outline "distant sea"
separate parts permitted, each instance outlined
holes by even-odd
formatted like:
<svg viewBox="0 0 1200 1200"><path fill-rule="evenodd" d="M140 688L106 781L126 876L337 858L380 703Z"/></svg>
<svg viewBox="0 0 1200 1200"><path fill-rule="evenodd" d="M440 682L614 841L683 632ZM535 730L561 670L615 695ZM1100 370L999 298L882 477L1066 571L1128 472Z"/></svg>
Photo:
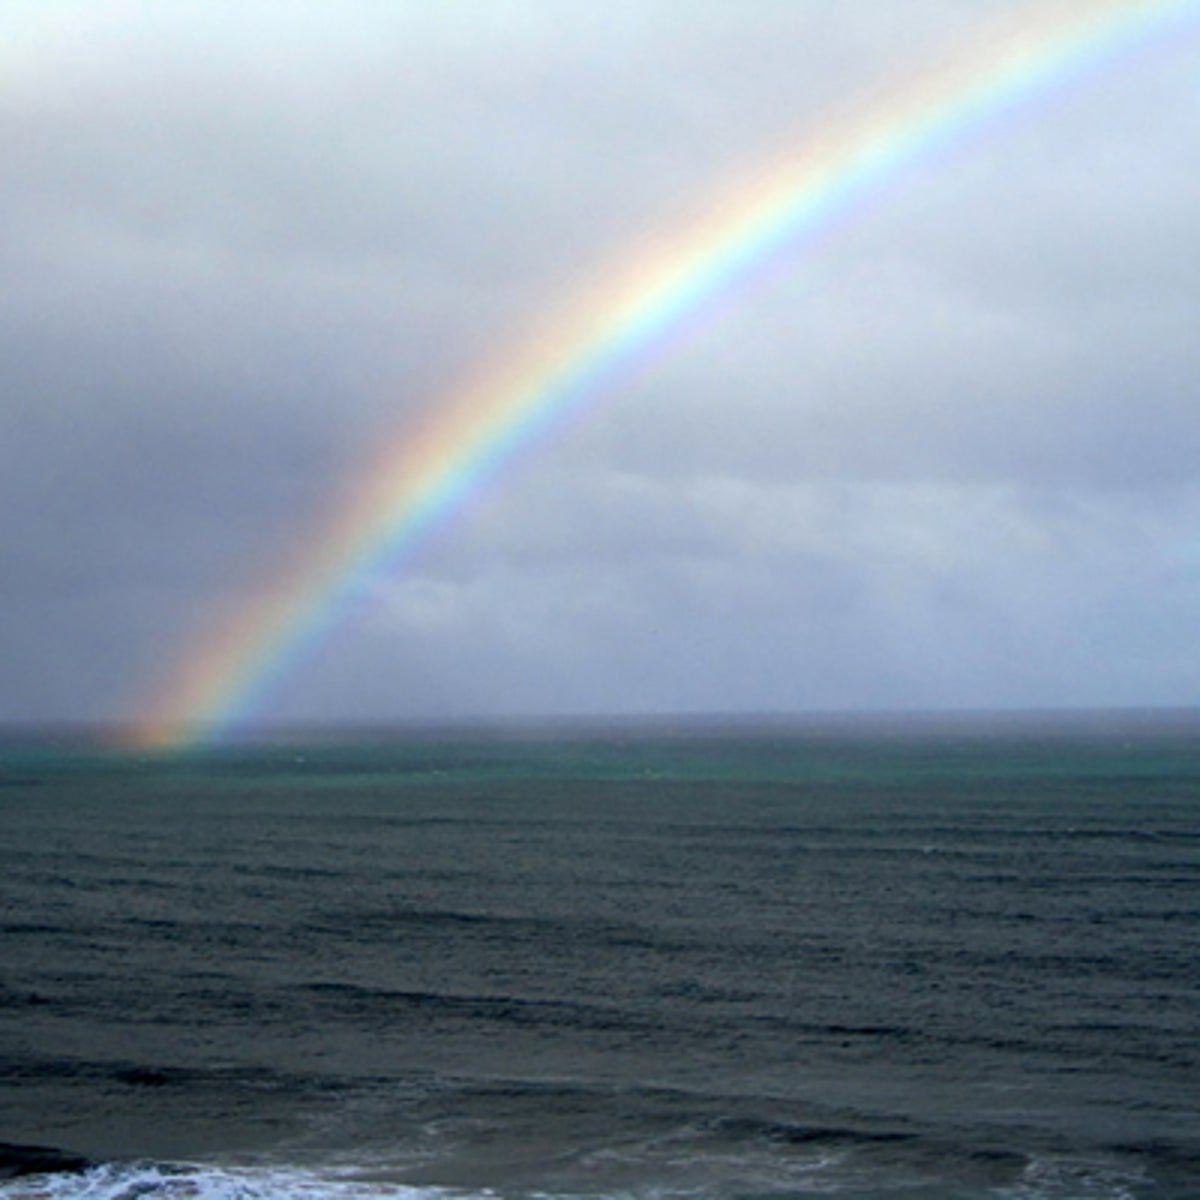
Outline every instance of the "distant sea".
<svg viewBox="0 0 1200 1200"><path fill-rule="evenodd" d="M70 735L9 733L0 756L0 1198L46 1198L583 1198L758 1200L809 1196L938 1200L1175 1200L1200 1196L1200 720L1192 713L953 719L527 726L284 733L188 753L139 755Z"/></svg>

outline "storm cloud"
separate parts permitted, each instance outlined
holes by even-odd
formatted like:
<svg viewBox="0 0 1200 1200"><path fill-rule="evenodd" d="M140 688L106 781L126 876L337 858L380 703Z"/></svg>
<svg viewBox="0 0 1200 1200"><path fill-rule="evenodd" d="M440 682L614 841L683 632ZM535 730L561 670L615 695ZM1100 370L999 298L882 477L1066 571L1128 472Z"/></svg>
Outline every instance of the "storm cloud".
<svg viewBox="0 0 1200 1200"><path fill-rule="evenodd" d="M213 625L313 539L381 444L396 444L595 273L696 214L725 182L804 145L834 118L976 38L1020 4L906 0L880 5L653 0L571 5L544 2L155 4L121 0L93 7L51 1L8 6L0 20L0 349L1 720L115 720L132 716ZM1200 28L1194 23L1064 81L908 173L814 245L798 246L700 328L504 472L416 560L375 585L263 700L260 717L344 720L536 714L1192 704L1200 672L1200 406Z"/></svg>

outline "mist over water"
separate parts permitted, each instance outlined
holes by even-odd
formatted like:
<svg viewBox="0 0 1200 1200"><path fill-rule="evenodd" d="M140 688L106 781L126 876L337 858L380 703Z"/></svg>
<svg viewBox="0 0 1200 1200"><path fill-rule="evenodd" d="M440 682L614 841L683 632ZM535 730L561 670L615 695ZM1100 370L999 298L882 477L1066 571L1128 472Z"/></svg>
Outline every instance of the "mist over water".
<svg viewBox="0 0 1200 1200"><path fill-rule="evenodd" d="M179 755L137 757L62 738L9 737L0 756L0 938L0 1196L405 1196L409 1189L537 1196L1185 1197L1200 1189L1200 967L1200 741L1187 714L1065 719L704 724L297 733Z"/></svg>

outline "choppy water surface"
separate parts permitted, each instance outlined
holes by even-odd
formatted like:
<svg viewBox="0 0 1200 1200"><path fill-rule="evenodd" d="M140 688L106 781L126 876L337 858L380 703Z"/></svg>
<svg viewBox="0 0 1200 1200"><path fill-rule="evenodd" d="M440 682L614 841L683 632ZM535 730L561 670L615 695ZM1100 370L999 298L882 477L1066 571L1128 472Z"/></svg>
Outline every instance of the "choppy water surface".
<svg viewBox="0 0 1200 1200"><path fill-rule="evenodd" d="M143 759L56 741L11 739L0 759L0 1142L0 1197L426 1196L436 1191L521 1196L1187 1197L1200 1195L1200 737L1179 719L1067 726L620 729L511 734L411 731L369 738L283 739L183 756Z"/></svg>

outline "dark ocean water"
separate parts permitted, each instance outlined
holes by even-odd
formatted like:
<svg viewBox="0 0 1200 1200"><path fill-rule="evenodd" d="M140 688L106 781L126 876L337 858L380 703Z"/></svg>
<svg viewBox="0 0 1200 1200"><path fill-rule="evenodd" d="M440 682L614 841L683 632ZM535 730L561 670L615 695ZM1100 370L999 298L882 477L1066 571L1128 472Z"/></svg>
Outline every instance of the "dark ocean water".
<svg viewBox="0 0 1200 1200"><path fill-rule="evenodd" d="M180 756L140 758L57 739L9 739L0 756L0 1142L0 1197L566 1197L683 1197L1176 1198L1200 1196L1200 725L1179 717L1070 724L650 728L507 733L404 731L391 736L281 739Z"/></svg>

